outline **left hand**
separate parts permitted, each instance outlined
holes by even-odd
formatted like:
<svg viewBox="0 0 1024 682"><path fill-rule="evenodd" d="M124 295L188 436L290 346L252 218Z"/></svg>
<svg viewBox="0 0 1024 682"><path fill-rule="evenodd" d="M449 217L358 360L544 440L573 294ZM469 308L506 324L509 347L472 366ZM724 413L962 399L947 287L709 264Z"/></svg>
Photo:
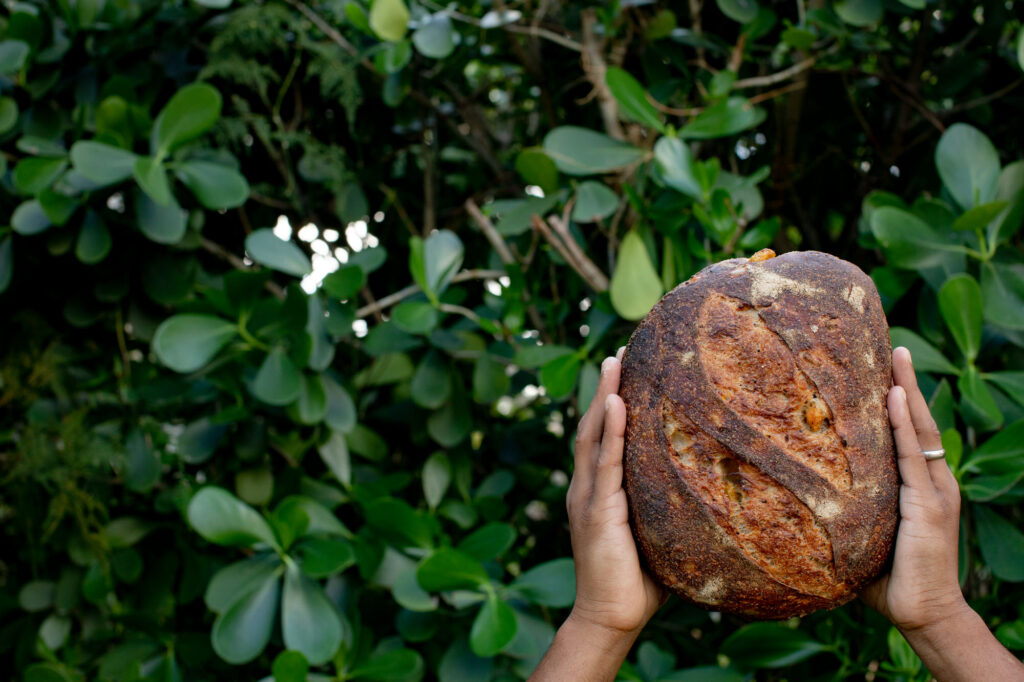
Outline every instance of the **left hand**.
<svg viewBox="0 0 1024 682"><path fill-rule="evenodd" d="M635 543L629 526L627 499L623 486L623 453L626 412L624 403L618 394L623 348L613 357L608 357L602 364L600 380L594 398L579 424L575 444L575 470L568 490L567 501L576 574L577 594L571 618L622 633L638 633L667 597L666 593L641 567Z"/></svg>

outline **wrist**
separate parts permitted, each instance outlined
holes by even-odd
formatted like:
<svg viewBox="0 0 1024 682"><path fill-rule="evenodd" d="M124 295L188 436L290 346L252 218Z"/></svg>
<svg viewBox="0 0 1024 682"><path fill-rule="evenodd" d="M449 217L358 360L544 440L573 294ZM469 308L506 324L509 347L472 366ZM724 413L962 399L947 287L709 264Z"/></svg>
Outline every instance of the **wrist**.
<svg viewBox="0 0 1024 682"><path fill-rule="evenodd" d="M956 602L938 609L924 622L912 625L905 625L897 624L897 628L916 649L918 645L933 648L939 648L944 644L964 635L974 629L979 625L987 631L987 627L975 611L961 598Z"/></svg>
<svg viewBox="0 0 1024 682"><path fill-rule="evenodd" d="M621 651L623 659L642 630L642 626L630 629L625 629L604 623L584 611L574 608L560 629L558 633L601 652L615 653Z"/></svg>

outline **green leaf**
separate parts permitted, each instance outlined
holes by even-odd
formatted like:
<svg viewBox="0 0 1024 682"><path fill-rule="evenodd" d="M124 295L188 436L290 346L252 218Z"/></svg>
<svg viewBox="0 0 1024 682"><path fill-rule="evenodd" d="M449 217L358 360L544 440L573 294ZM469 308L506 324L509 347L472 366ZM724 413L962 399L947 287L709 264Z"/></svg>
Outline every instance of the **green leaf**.
<svg viewBox="0 0 1024 682"><path fill-rule="evenodd" d="M356 556L351 544L348 540L339 538L308 537L301 540L290 550L290 554L297 560L304 573L313 578L324 578L340 573L356 562Z"/></svg>
<svg viewBox="0 0 1024 682"><path fill-rule="evenodd" d="M29 157L21 160L14 168L13 177L15 186L21 194L35 196L53 184L67 168L68 164L67 160L63 158Z"/></svg>
<svg viewBox="0 0 1024 682"><path fill-rule="evenodd" d="M272 673L274 682L306 682L309 664L304 655L298 651L286 650L276 656L272 665ZM205 3L211 0L201 0ZM230 5L230 0L225 3Z"/></svg>
<svg viewBox="0 0 1024 682"><path fill-rule="evenodd" d="M217 89L206 83L193 83L178 90L160 113L154 125L155 153L164 158L172 151L183 144L198 137L210 129L221 115L222 98Z"/></svg>
<svg viewBox="0 0 1024 682"><path fill-rule="evenodd" d="M573 560L569 558L560 558L543 563L521 574L509 587L535 604L559 608L570 606L575 601L576 585Z"/></svg>
<svg viewBox="0 0 1024 682"><path fill-rule="evenodd" d="M947 280L938 293L938 299L940 311L960 350L969 362L974 362L981 344L982 322L982 294L980 286L969 274L959 274Z"/></svg>
<svg viewBox="0 0 1024 682"><path fill-rule="evenodd" d="M0 43L0 74L10 74L21 70L24 66L30 51L30 46L25 42L18 40L2 40Z"/></svg>
<svg viewBox="0 0 1024 682"><path fill-rule="evenodd" d="M987 386L974 366L969 366L965 372L958 378L957 387L961 397L961 413L965 421L972 427L981 431L991 431L999 428L1003 422L1003 416Z"/></svg>
<svg viewBox="0 0 1024 682"><path fill-rule="evenodd" d="M688 147L684 141L673 137L662 137L655 143L654 150L655 164L663 181L670 187L688 196L702 200L704 192L693 171L694 160Z"/></svg>
<svg viewBox="0 0 1024 682"><path fill-rule="evenodd" d="M176 445L177 453L181 459L190 464L198 464L207 461L216 450L227 429L226 425L212 423L209 417L203 417L189 424L178 438Z"/></svg>
<svg viewBox="0 0 1024 682"><path fill-rule="evenodd" d="M403 0L373 0L369 15L369 25L377 36L385 40L394 42L402 39L406 32L410 14Z"/></svg>
<svg viewBox="0 0 1024 682"><path fill-rule="evenodd" d="M997 200L1006 201L1008 206L999 217L988 224L987 234L990 244L997 245L1011 238L1020 228L1024 222L1024 159L1006 165L1000 173L995 196Z"/></svg>
<svg viewBox="0 0 1024 682"><path fill-rule="evenodd" d="M183 184L190 189L201 205L208 209L215 210L234 208L243 205L249 196L250 189L246 178L233 168L210 162L193 160L175 166L176 174Z"/></svg>
<svg viewBox="0 0 1024 682"><path fill-rule="evenodd" d="M998 216L1001 214L1008 204L1006 201L995 201L980 205L968 210L956 219L951 228L956 231L973 231L983 229Z"/></svg>
<svg viewBox="0 0 1024 682"><path fill-rule="evenodd" d="M284 349L275 347L264 359L252 385L253 394L262 401L270 405L281 406L287 405L297 400L302 390L302 376Z"/></svg>
<svg viewBox="0 0 1024 682"><path fill-rule="evenodd" d="M302 277L312 272L312 267L309 257L293 242L283 240L277 237L271 229L265 228L254 231L246 237L245 244L246 251L251 258L262 265L281 272L298 277Z"/></svg>
<svg viewBox="0 0 1024 682"><path fill-rule="evenodd" d="M510 606L499 599L495 593L489 592L483 606L478 613L471 627L470 634L470 645L474 653L479 656L494 656L513 640L517 631L517 623L514 612Z"/></svg>
<svg viewBox="0 0 1024 682"><path fill-rule="evenodd" d="M325 423L333 430L343 433L349 433L356 425L356 407L348 392L328 375L322 375L327 398L327 409L324 419Z"/></svg>
<svg viewBox="0 0 1024 682"><path fill-rule="evenodd" d="M12 237L8 236L0 240L0 295L8 288L13 276L13 241Z"/></svg>
<svg viewBox="0 0 1024 682"><path fill-rule="evenodd" d="M138 226L144 235L152 241L162 244L176 244L182 240L186 233L188 213L171 198L170 204L161 205L156 202L147 194L138 191L135 202L135 213Z"/></svg>
<svg viewBox="0 0 1024 682"><path fill-rule="evenodd" d="M385 497L374 500L364 506L367 524L374 530L381 535L384 540L398 548L415 547L430 549L433 545L433 533L429 523L406 503L397 499Z"/></svg>
<svg viewBox="0 0 1024 682"><path fill-rule="evenodd" d="M55 584L51 581L31 581L24 584L18 592L18 603L21 608L29 612L37 612L49 609L53 606L55 590Z"/></svg>
<svg viewBox="0 0 1024 682"><path fill-rule="evenodd" d="M742 24L748 23L752 21L756 18L758 11L758 6L755 0L716 0L719 8L726 16Z"/></svg>
<svg viewBox="0 0 1024 682"><path fill-rule="evenodd" d="M575 386L582 363L580 356L576 354L559 356L548 362L541 368L540 375L541 382L549 396L555 399L562 398L570 394Z"/></svg>
<svg viewBox="0 0 1024 682"><path fill-rule="evenodd" d="M707 108L678 132L681 139L705 139L731 136L744 130L758 126L763 122L767 115L764 109L751 105L744 97L731 97Z"/></svg>
<svg viewBox="0 0 1024 682"><path fill-rule="evenodd" d="M842 0L833 5L835 11L843 21L854 26L862 27L872 25L880 21L884 13L882 0Z"/></svg>
<svg viewBox="0 0 1024 682"><path fill-rule="evenodd" d="M282 564L276 556L268 554L260 554L250 558L233 563L218 570L209 581L204 594L204 602L211 611L222 614L238 601L264 585L267 581L280 575Z"/></svg>
<svg viewBox="0 0 1024 682"><path fill-rule="evenodd" d="M324 419L327 409L327 398L321 374L301 374L301 387L295 407L295 417L301 424L316 425Z"/></svg>
<svg viewBox="0 0 1024 682"><path fill-rule="evenodd" d="M1024 27L1022 27L1018 34L1017 43L1017 56L1018 64L1024 71Z"/></svg>
<svg viewBox="0 0 1024 682"><path fill-rule="evenodd" d="M995 577L1012 582L1024 582L1024 534L1002 516L985 505L973 505L978 540L982 556Z"/></svg>
<svg viewBox="0 0 1024 682"><path fill-rule="evenodd" d="M996 474L1008 472L1016 472L1024 469L1024 420L1020 420L1011 424L987 440L975 450L964 466L966 470L991 474Z"/></svg>
<svg viewBox="0 0 1024 682"><path fill-rule="evenodd" d="M399 328L408 333L424 335L430 333L437 325L440 320L440 312L427 302L419 301L406 301L394 307L391 312L391 319Z"/></svg>
<svg viewBox="0 0 1024 682"><path fill-rule="evenodd" d="M664 292L660 278L652 262L642 239L635 230L631 230L622 241L609 291L612 304L618 314L629 320L641 320L660 299Z"/></svg>
<svg viewBox="0 0 1024 682"><path fill-rule="evenodd" d="M412 399L416 404L429 409L438 409L447 402L451 395L451 381L449 375L449 370L438 351L432 350L425 355L413 376L410 388Z"/></svg>
<svg viewBox="0 0 1024 682"><path fill-rule="evenodd" d="M544 197L528 196L522 199L498 200L491 204L492 215L498 215L497 230L502 236L516 236L529 232L532 228L532 217L536 215L542 217L555 207L563 198L563 192L556 192Z"/></svg>
<svg viewBox="0 0 1024 682"><path fill-rule="evenodd" d="M401 682L412 679L418 679L422 677L424 664L421 655L416 651L406 648L400 648L374 653L364 662L356 666L348 673L349 679L379 682Z"/></svg>
<svg viewBox="0 0 1024 682"><path fill-rule="evenodd" d="M272 634L280 589L280 581L275 573L235 602L215 620L211 634L211 641L215 652L224 660L234 665L239 665L255 659L263 650Z"/></svg>
<svg viewBox="0 0 1024 682"><path fill-rule="evenodd" d="M478 560L458 550L445 548L436 551L420 563L417 572L417 582L425 591L434 592L464 589L475 589L490 582L487 572Z"/></svg>
<svg viewBox="0 0 1024 682"><path fill-rule="evenodd" d="M732 667L725 668L714 666L701 666L674 671L661 678L658 682L745 682L749 676Z"/></svg>
<svg viewBox="0 0 1024 682"><path fill-rule="evenodd" d="M958 204L966 210L991 201L994 196L1000 172L1000 164L997 151L987 136L972 126L962 123L955 123L946 130L940 139L935 152L935 163L943 183Z"/></svg>
<svg viewBox="0 0 1024 682"><path fill-rule="evenodd" d="M249 504L260 506L266 504L271 500L274 490L274 477L269 467L264 466L255 468L242 470L235 474L235 492L238 497Z"/></svg>
<svg viewBox="0 0 1024 682"><path fill-rule="evenodd" d="M572 213L572 219L578 223L595 222L611 216L619 206L619 196L603 183L596 181L584 181L577 188Z"/></svg>
<svg viewBox="0 0 1024 682"><path fill-rule="evenodd" d="M166 171L162 163L151 157L138 157L133 168L133 175L140 187L156 204L166 207L174 205L174 201Z"/></svg>
<svg viewBox="0 0 1024 682"><path fill-rule="evenodd" d="M990 261L981 264L981 291L984 302L983 314L986 321L1009 329L1024 330L1024 264L1016 263L1002 263Z"/></svg>
<svg viewBox="0 0 1024 682"><path fill-rule="evenodd" d="M351 482L351 462L348 447L343 434L337 431L332 431L330 438L318 449L321 458L331 472L343 486L348 487Z"/></svg>
<svg viewBox="0 0 1024 682"><path fill-rule="evenodd" d="M66 224L79 205L79 197L68 196L53 189L44 189L40 194L38 199L42 212L51 223L58 226Z"/></svg>
<svg viewBox="0 0 1024 682"><path fill-rule="evenodd" d="M442 59L450 55L455 50L455 32L448 14L444 12L438 12L421 21L421 26L412 34L412 42L420 53L429 58Z"/></svg>
<svg viewBox="0 0 1024 682"><path fill-rule="evenodd" d="M511 382L510 378L505 371L505 365L487 353L482 353L474 364L473 378L473 397L476 402L484 404L492 404L508 392Z"/></svg>
<svg viewBox="0 0 1024 682"><path fill-rule="evenodd" d="M443 452L436 452L429 457L423 465L422 474L422 485L425 499L430 509L434 509L439 505L450 485L452 475L451 464L447 455Z"/></svg>
<svg viewBox="0 0 1024 682"><path fill-rule="evenodd" d="M1024 371L999 371L985 374L983 378L996 385L1008 395L1012 399L1022 406L1024 406Z"/></svg>
<svg viewBox="0 0 1024 682"><path fill-rule="evenodd" d="M436 306L440 297L462 264L464 253L464 248L460 239L450 230L438 230L424 240L414 236L412 241L413 249L410 255L410 271L417 283Z"/></svg>
<svg viewBox="0 0 1024 682"><path fill-rule="evenodd" d="M180 373L187 373L195 371L203 367L225 346L234 338L237 332L237 326L215 316L196 314L182 314L167 319L158 327L153 339L153 349L157 356L166 366Z"/></svg>
<svg viewBox="0 0 1024 682"><path fill-rule="evenodd" d="M79 678L78 674L73 675L65 666L55 663L36 663L26 666L22 673L22 682L76 682Z"/></svg>
<svg viewBox="0 0 1024 682"><path fill-rule="evenodd" d="M516 170L527 185L535 185L541 188L546 195L556 192L558 188L558 169L553 160L540 148L527 148L520 152L516 158L515 165Z"/></svg>
<svg viewBox="0 0 1024 682"><path fill-rule="evenodd" d="M915 371L930 372L937 372L947 374L959 374L960 370L951 363L933 346L924 339L911 330L900 327L891 327L889 331L891 342L894 348L901 346L905 347L910 351Z"/></svg>
<svg viewBox="0 0 1024 682"><path fill-rule="evenodd" d="M364 285L366 280L366 275L362 268L352 265L347 265L326 276L322 283L322 288L332 297L342 300L346 300L355 296Z"/></svg>
<svg viewBox="0 0 1024 682"><path fill-rule="evenodd" d="M543 144L544 151L554 162L559 171L570 175L582 176L608 172L627 166L642 159L647 154L644 150L589 129L573 126L561 126L552 130L545 136Z"/></svg>
<svg viewBox="0 0 1024 682"><path fill-rule="evenodd" d="M894 266L912 269L925 268L941 264L950 252L962 252L964 247L954 243L911 213L895 207L884 206L874 211L871 218L871 229L883 248L887 259Z"/></svg>
<svg viewBox="0 0 1024 682"><path fill-rule="evenodd" d="M281 620L283 640L287 648L301 652L312 665L318 665L329 661L342 643L342 624L338 614L319 585L307 578L294 563L286 568L281 609Z"/></svg>
<svg viewBox="0 0 1024 682"><path fill-rule="evenodd" d="M754 668L778 668L788 666L808 658L828 648L803 631L774 623L752 623L739 629L722 643L720 652L739 665Z"/></svg>
<svg viewBox="0 0 1024 682"><path fill-rule="evenodd" d="M190 525L207 540L220 545L249 547L262 542L274 547L279 546L270 527L260 514L225 490L214 486L209 486L202 489L194 495L188 506L187 515Z"/></svg>
<svg viewBox="0 0 1024 682"><path fill-rule="evenodd" d="M76 257L85 264L92 265L99 263L108 255L112 245L111 236L105 224L94 211L88 211L77 238L75 251Z"/></svg>
<svg viewBox="0 0 1024 682"><path fill-rule="evenodd" d="M465 634L457 637L442 657L438 671L439 682L465 682L469 680L488 680L492 679L493 659L489 657L478 657L471 649L467 638Z"/></svg>
<svg viewBox="0 0 1024 682"><path fill-rule="evenodd" d="M79 141L71 146L70 156L74 169L84 177L102 186L120 182L132 176L137 161L140 157L130 151L95 141Z"/></svg>
<svg viewBox="0 0 1024 682"><path fill-rule="evenodd" d="M665 132L665 127L662 121L662 117L648 99L647 92L639 82L629 73L619 67L608 67L605 74L606 84L612 94L618 102L620 114L627 119L647 126L661 132ZM741 0L747 2L753 0Z"/></svg>
<svg viewBox="0 0 1024 682"><path fill-rule="evenodd" d="M10 223L15 232L27 236L38 234L48 229L52 223L43 210L39 200L32 199L22 203L16 207L10 219Z"/></svg>
<svg viewBox="0 0 1024 682"><path fill-rule="evenodd" d="M458 543L457 550L479 561L486 561L498 558L513 545L516 537L516 531L510 524L498 522L493 522L485 525L475 531Z"/></svg>

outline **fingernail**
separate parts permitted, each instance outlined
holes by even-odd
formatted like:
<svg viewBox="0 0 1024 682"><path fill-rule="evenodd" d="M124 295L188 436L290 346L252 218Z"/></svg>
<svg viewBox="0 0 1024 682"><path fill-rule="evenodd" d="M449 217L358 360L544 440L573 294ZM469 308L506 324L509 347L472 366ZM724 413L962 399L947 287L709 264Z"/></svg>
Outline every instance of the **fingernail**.
<svg viewBox="0 0 1024 682"><path fill-rule="evenodd" d="M613 402L613 399L612 394L608 394L610 395L606 396L605 403L605 411L606 411L610 410Z"/></svg>
<svg viewBox="0 0 1024 682"><path fill-rule="evenodd" d="M622 346L617 349L616 356L617 358L621 359L623 355L626 348L626 346Z"/></svg>
<svg viewBox="0 0 1024 682"><path fill-rule="evenodd" d="M606 357L602 362L600 371L602 375L606 372L609 365L609 362L613 359L610 357Z"/></svg>

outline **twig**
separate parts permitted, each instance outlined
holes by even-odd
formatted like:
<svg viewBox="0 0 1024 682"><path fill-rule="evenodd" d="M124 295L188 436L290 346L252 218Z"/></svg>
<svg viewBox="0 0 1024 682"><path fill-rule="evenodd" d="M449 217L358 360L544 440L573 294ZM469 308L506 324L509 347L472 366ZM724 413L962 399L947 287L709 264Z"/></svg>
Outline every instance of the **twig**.
<svg viewBox="0 0 1024 682"><path fill-rule="evenodd" d="M625 139L618 117L618 105L617 101L610 91L605 80L607 68L602 54L603 44L598 38L594 28L597 22L596 15L592 7L582 11L583 45L584 49L581 53L581 62L584 73L592 85L594 94L598 99L605 129L608 135L615 139L621 140Z"/></svg>
<svg viewBox="0 0 1024 682"><path fill-rule="evenodd" d="M608 278L592 260L585 254L569 231L568 227L573 201L571 200L565 204L563 214L560 218L556 216L549 216L548 221L560 237L580 268L585 272L587 281L593 283L596 291L608 290L609 284Z"/></svg>
<svg viewBox="0 0 1024 682"><path fill-rule="evenodd" d="M506 242L497 231L495 227L489 218L483 214L475 202L470 198L465 201L464 206L467 212L476 225L478 226L494 249L498 254L503 263L507 265L514 263L515 260Z"/></svg>
<svg viewBox="0 0 1024 682"><path fill-rule="evenodd" d="M1023 83L1024 79L1020 79L988 95L983 96L973 100L956 105L942 114L946 115L983 105L1008 93Z"/></svg>
<svg viewBox="0 0 1024 682"><path fill-rule="evenodd" d="M579 43L569 38L547 29L534 26L522 26L515 24L510 24L503 27L504 30L508 32L528 35L543 38L574 51L579 52L583 52L583 46Z"/></svg>
<svg viewBox="0 0 1024 682"><path fill-rule="evenodd" d="M752 105L798 90L806 88L807 84L806 80L801 80L767 92L759 94L748 99L748 104Z"/></svg>
<svg viewBox="0 0 1024 682"><path fill-rule="evenodd" d="M734 90L755 87L765 87L788 79L796 75L813 67L817 60L817 57L810 57L786 69L770 75L750 78L738 80L733 83L732 89Z"/></svg>
<svg viewBox="0 0 1024 682"><path fill-rule="evenodd" d="M376 72L376 68L370 60L360 54L359 50L319 15L300 0L285 0L294 7L326 35L330 39L341 47L352 56L359 58L361 64L370 70Z"/></svg>
<svg viewBox="0 0 1024 682"><path fill-rule="evenodd" d="M361 289L360 293L367 303L367 307L374 308L373 312L378 323L383 321L383 316L376 300L368 286L364 285Z"/></svg>
<svg viewBox="0 0 1024 682"><path fill-rule="evenodd" d="M122 362L122 379L128 384L130 384L131 378L130 359L127 348L124 332L124 324L121 306L118 306L115 311L115 331Z"/></svg>
<svg viewBox="0 0 1024 682"><path fill-rule="evenodd" d="M565 243L555 235L552 226L558 225L557 229L560 233L565 229L565 225L559 221L558 217L549 218L550 224L535 214L531 219L534 227L559 253L562 257L592 289L598 292L606 291L609 285L607 277L581 252L570 234ZM582 261L578 260L578 256L582 256Z"/></svg>
<svg viewBox="0 0 1024 682"><path fill-rule="evenodd" d="M251 271L251 268L244 263L240 258L228 251L218 244L204 237L200 237L200 243L202 248L206 251L229 263L238 270L247 271ZM277 299L284 300L285 296L284 290L278 285L271 281L267 281L265 285L266 289L272 293Z"/></svg>
<svg viewBox="0 0 1024 682"><path fill-rule="evenodd" d="M412 236L420 236L419 232L412 221L398 197L396 191L383 183L379 183L378 187L388 200L395 208L402 223L405 226Z"/></svg>
<svg viewBox="0 0 1024 682"><path fill-rule="evenodd" d="M413 284L380 299L374 303L358 309L355 314L356 319L364 318L371 314L384 310L421 291L419 285ZM504 271L498 270L464 270L453 277L451 281L453 283L476 279L497 279L508 274Z"/></svg>

